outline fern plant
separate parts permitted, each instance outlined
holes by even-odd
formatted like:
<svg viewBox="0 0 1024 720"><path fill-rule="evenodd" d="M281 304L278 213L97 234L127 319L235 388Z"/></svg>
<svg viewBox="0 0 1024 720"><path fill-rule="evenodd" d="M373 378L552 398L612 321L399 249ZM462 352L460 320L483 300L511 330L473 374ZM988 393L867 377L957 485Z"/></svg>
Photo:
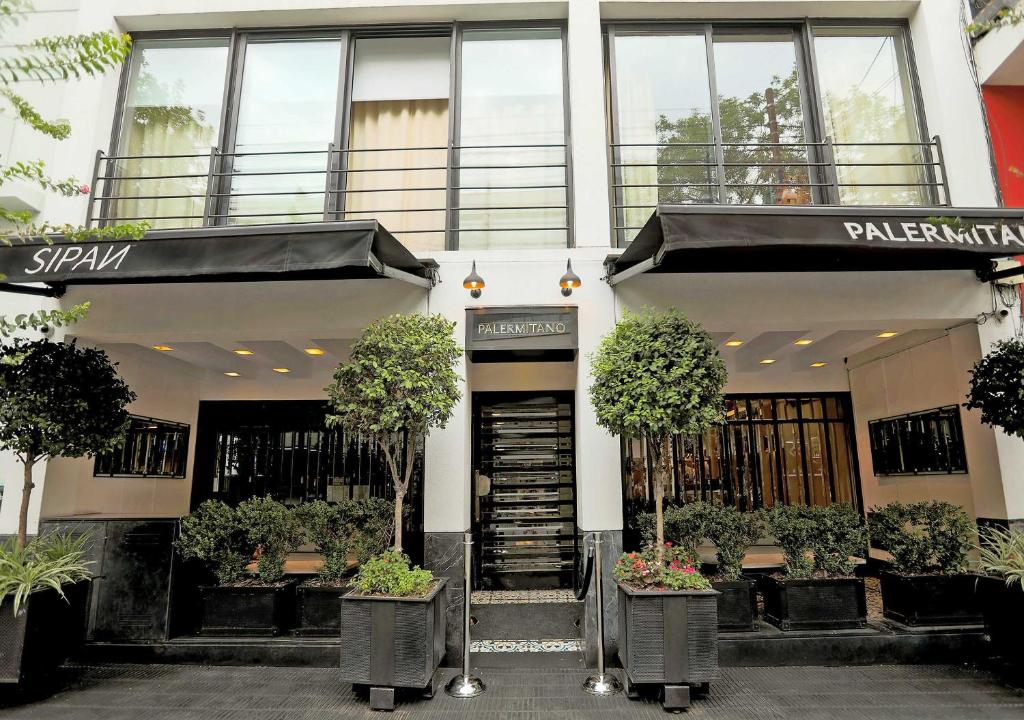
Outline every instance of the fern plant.
<svg viewBox="0 0 1024 720"><path fill-rule="evenodd" d="M52 589L65 599L64 587L90 578L89 562L84 561L89 539L87 535L55 532L40 536L20 549L12 539L0 545L0 600L12 596L13 611L16 616L32 593L43 590Z"/></svg>
<svg viewBox="0 0 1024 720"><path fill-rule="evenodd" d="M1006 530L996 527L988 527L980 532L980 543L978 547L981 568L988 574L1004 578L1008 588L1017 585L1024 588L1024 532Z"/></svg>

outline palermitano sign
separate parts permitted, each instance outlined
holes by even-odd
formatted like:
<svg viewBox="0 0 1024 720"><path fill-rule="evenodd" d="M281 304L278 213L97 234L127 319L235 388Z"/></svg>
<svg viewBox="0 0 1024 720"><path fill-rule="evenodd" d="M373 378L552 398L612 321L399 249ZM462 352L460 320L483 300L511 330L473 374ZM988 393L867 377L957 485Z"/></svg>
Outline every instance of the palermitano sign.
<svg viewBox="0 0 1024 720"><path fill-rule="evenodd" d="M466 346L472 360L479 362L535 359L540 360L552 360L573 359L578 345L577 309L573 307L547 306L519 306L504 308L475 308L466 310Z"/></svg>
<svg viewBox="0 0 1024 720"><path fill-rule="evenodd" d="M963 246L978 246L1005 249L1009 255L1024 252L1024 221L1015 223L1002 221L975 223L966 223L956 218L939 218L926 222L918 220L908 222L892 221L847 221L842 224L851 240L858 240L899 243L922 243L947 244Z"/></svg>

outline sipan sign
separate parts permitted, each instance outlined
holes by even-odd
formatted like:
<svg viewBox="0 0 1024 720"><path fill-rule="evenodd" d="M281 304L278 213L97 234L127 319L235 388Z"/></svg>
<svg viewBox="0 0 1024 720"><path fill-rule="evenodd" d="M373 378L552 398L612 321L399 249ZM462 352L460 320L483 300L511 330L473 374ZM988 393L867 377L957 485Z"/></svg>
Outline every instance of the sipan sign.
<svg viewBox="0 0 1024 720"><path fill-rule="evenodd" d="M127 243L95 243L90 245L56 245L40 247L32 253L21 270L27 276L47 275L65 273L87 273L119 270L132 249L132 245Z"/></svg>
<svg viewBox="0 0 1024 720"><path fill-rule="evenodd" d="M567 354L574 358L578 343L577 309L573 307L549 306L518 306L506 308L476 308L467 310L466 323L466 347L472 359L476 361L498 360L497 356L488 353L502 353L510 359L524 359L534 353L538 359L560 359Z"/></svg>

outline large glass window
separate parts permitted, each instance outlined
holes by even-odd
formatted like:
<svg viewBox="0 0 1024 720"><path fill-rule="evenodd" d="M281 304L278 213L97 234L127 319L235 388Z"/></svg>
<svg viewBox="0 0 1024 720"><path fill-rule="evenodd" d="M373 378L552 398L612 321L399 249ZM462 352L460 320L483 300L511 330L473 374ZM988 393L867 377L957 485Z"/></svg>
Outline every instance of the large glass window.
<svg viewBox="0 0 1024 720"><path fill-rule="evenodd" d="M416 38L361 38L356 41L350 118L349 147L344 159L345 174L344 207L348 218L375 218L414 251L445 250L446 195L449 124L450 36Z"/></svg>
<svg viewBox="0 0 1024 720"><path fill-rule="evenodd" d="M234 155L228 157L226 167L232 168L228 214L231 224L322 221L328 146L335 138L340 57L340 39L305 39L293 41L251 41L246 44L234 141Z"/></svg>
<svg viewBox="0 0 1024 720"><path fill-rule="evenodd" d="M901 416L872 421L868 423L873 467L875 475L932 474L966 473L966 458L959 411L955 405Z"/></svg>
<svg viewBox="0 0 1024 720"><path fill-rule="evenodd" d="M930 196L924 164L928 159L922 146L918 121L914 107L909 65L903 34L899 28L830 27L815 27L815 49L826 132L834 140L840 200L844 204L890 205L928 205Z"/></svg>
<svg viewBox="0 0 1024 720"><path fill-rule="evenodd" d="M132 220L148 220L153 227L197 227L202 225L211 147L218 145L229 41L225 38L140 40L133 49L117 154L128 157L107 165L107 174L123 179L99 185L120 199L106 204L105 216Z"/></svg>
<svg viewBox="0 0 1024 720"><path fill-rule="evenodd" d="M132 416L123 446L117 450L97 456L94 463L94 476L149 477L185 478L189 438L189 425L137 416Z"/></svg>
<svg viewBox="0 0 1024 720"><path fill-rule="evenodd" d="M563 82L563 62L561 30L532 29L528 30L467 30L462 35L458 168L458 200L457 223L458 245L461 249L565 247L567 242L568 214L568 179Z"/></svg>
<svg viewBox="0 0 1024 720"><path fill-rule="evenodd" d="M731 505L743 510L753 510L778 504L825 505L836 503L858 503L852 446L852 429L847 395L827 395L823 396L726 396L726 423L697 437L677 436L672 445L672 476L667 496L670 501L680 503L702 500ZM638 440L625 440L624 445L624 490L626 506L632 512L646 511L653 502L653 471L645 445Z"/></svg>

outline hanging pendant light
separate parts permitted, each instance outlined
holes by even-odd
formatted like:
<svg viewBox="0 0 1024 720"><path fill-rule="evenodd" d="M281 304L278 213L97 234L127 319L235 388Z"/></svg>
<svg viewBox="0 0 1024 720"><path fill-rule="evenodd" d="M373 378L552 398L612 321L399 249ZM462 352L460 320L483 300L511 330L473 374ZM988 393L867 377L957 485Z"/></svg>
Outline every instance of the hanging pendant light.
<svg viewBox="0 0 1024 720"><path fill-rule="evenodd" d="M471 274L467 275L463 282L463 287L469 290L472 298L476 299L482 296L482 290L485 286L484 279L477 273L475 259L472 264Z"/></svg>
<svg viewBox="0 0 1024 720"><path fill-rule="evenodd" d="M568 298L572 293L573 289L580 287L582 283L581 278L573 272L571 264L571 258L567 262L567 268L566 272L560 279L559 284L561 288L561 294Z"/></svg>

